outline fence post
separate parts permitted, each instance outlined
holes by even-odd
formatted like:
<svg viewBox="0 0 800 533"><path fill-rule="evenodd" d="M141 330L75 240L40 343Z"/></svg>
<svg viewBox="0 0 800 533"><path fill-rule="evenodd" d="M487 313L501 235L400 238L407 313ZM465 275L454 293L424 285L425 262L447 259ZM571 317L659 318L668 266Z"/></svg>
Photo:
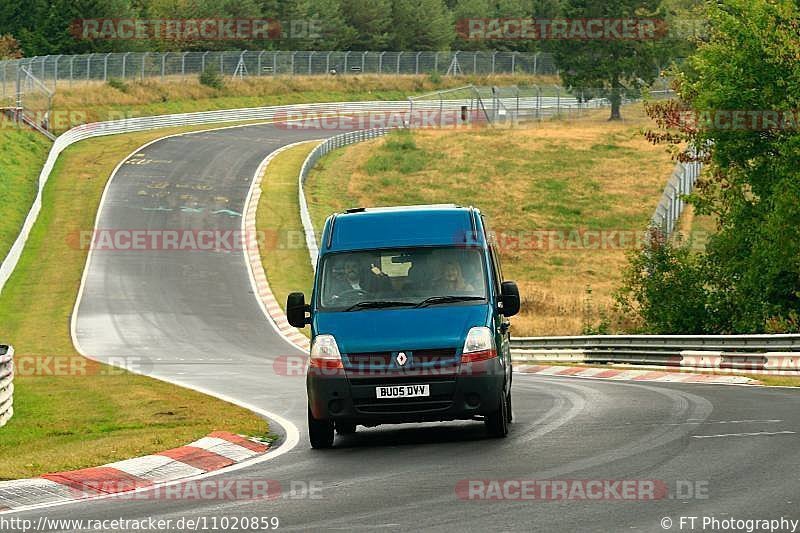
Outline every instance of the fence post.
<svg viewBox="0 0 800 533"><path fill-rule="evenodd" d="M126 75L126 66L127 58L130 53L131 52L126 52L128 53L123 54L122 61L122 69L121 76L123 80L125 79Z"/></svg>
<svg viewBox="0 0 800 533"><path fill-rule="evenodd" d="M144 52L142 56L141 63L141 80L144 81L145 77L145 71L146 59L149 53L150 52Z"/></svg>
<svg viewBox="0 0 800 533"><path fill-rule="evenodd" d="M70 74L69 85L71 86L73 82L74 74L74 64L75 56L70 57Z"/></svg>
<svg viewBox="0 0 800 533"><path fill-rule="evenodd" d="M312 73L312 59L315 52L316 51L310 51L308 57L308 74L311 75Z"/></svg>
<svg viewBox="0 0 800 533"><path fill-rule="evenodd" d="M361 73L363 74L365 70L365 59L368 52L364 51L362 55L361 68Z"/></svg>
<svg viewBox="0 0 800 533"><path fill-rule="evenodd" d="M415 74L418 75L419 75L419 60L420 54L423 52L417 52L415 56Z"/></svg>
<svg viewBox="0 0 800 533"><path fill-rule="evenodd" d="M517 52L512 52L511 61L511 74L513 74L515 73L515 69L516 59Z"/></svg>
<svg viewBox="0 0 800 533"><path fill-rule="evenodd" d="M166 57L168 53L169 52L164 52L161 57L162 61L161 62L161 78L163 82L165 75L166 61Z"/></svg>
<svg viewBox="0 0 800 533"><path fill-rule="evenodd" d="M351 52L352 51L347 51L344 56L343 73L344 74L346 74L348 71L348 57Z"/></svg>
<svg viewBox="0 0 800 533"><path fill-rule="evenodd" d="M56 56L54 69L54 81L53 85L54 91L57 89L57 85L59 76L59 62L62 56L62 54L60 54Z"/></svg>
<svg viewBox="0 0 800 533"><path fill-rule="evenodd" d="M434 72L438 73L439 56L439 52L437 51L436 50L434 57Z"/></svg>
<svg viewBox="0 0 800 533"><path fill-rule="evenodd" d="M384 51L379 53L379 74L382 74L382 69L383 57L386 52Z"/></svg>
<svg viewBox="0 0 800 533"><path fill-rule="evenodd" d="M556 86L557 105L556 110L557 108L557 115L560 119L560 87L558 86Z"/></svg>
<svg viewBox="0 0 800 533"><path fill-rule="evenodd" d="M103 77L103 81L106 82L108 78L108 60L111 53L107 53L104 57L104 66Z"/></svg>
<svg viewBox="0 0 800 533"><path fill-rule="evenodd" d="M90 76L91 60L94 54L90 53L87 57L87 65L86 80L88 81L90 78Z"/></svg>
<svg viewBox="0 0 800 533"><path fill-rule="evenodd" d="M181 56L181 75L182 79L185 79L185 61L186 55L190 52L183 52Z"/></svg>
<svg viewBox="0 0 800 533"><path fill-rule="evenodd" d="M400 53L399 51L397 58L396 73L399 74L400 72L400 59L403 53L402 50Z"/></svg>
<svg viewBox="0 0 800 533"><path fill-rule="evenodd" d="M264 51L260 51L257 57L257 66L258 74L256 75L261 76L262 74L262 56L264 53Z"/></svg>
<svg viewBox="0 0 800 533"><path fill-rule="evenodd" d="M291 57L291 70L292 68L291 74L294 75L295 73L295 57L297 52L295 51L293 51Z"/></svg>

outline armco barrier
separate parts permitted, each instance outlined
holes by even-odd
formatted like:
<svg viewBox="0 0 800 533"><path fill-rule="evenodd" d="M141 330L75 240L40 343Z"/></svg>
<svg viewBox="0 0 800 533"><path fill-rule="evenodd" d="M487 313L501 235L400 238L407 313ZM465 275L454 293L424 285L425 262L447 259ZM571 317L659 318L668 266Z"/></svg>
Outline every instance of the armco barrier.
<svg viewBox="0 0 800 533"><path fill-rule="evenodd" d="M311 219L304 192L304 185L310 171L319 160L323 156L331 151L344 146L383 136L391 130L386 128L370 129L345 133L332 137L321 143L310 152L302 165L299 175L299 197L300 215L303 226L312 269L316 270L317 261L319 253L315 232Z"/></svg>
<svg viewBox="0 0 800 533"><path fill-rule="evenodd" d="M13 415L13 396L14 384L13 386L14 365L13 360L14 352L13 347L5 345L0 345L0 427L6 424Z"/></svg>
<svg viewBox="0 0 800 533"><path fill-rule="evenodd" d="M800 335L794 334L772 335L613 335L515 338L511 343L512 354L515 361L524 362L620 363L709 369L763 371L800 374Z"/></svg>
<svg viewBox="0 0 800 533"><path fill-rule="evenodd" d="M58 157L66 148L75 143L90 138L117 134L138 132L162 128L233 122L301 118L313 114L351 114L375 112L386 113L403 113L409 110L409 101L360 101L358 102L337 102L223 110L133 118L86 124L70 129L55 140L39 176L37 195L20 232L9 253L0 265L0 293L16 266L28 237L42 207L42 193ZM554 99L546 99L535 104L541 108L570 105L563 102L559 103ZM441 109L441 104L438 100L427 103L417 103L415 107L432 110ZM468 104L468 100L449 100L444 103L450 110Z"/></svg>
<svg viewBox="0 0 800 533"><path fill-rule="evenodd" d="M404 101L371 101L367 102L350 102L307 104L226 110L132 118L119 120L85 124L71 129L58 137L53 144L39 176L37 194L20 232L10 251L0 266L0 293L15 268L28 237L42 207L42 194L58 156L69 146L82 140L102 136L143 131L171 127L246 121L284 119L305 114L365 113L370 111L393 112L402 112L408 109L408 103Z"/></svg>

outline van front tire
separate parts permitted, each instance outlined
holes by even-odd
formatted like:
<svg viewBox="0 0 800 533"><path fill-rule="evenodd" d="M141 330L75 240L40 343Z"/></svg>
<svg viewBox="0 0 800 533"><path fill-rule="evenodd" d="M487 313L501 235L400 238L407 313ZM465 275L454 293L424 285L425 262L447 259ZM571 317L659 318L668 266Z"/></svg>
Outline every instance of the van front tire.
<svg viewBox="0 0 800 533"><path fill-rule="evenodd" d="M503 392L500 393L500 403L497 410L485 417L485 423L489 436L495 438L505 438L508 434L508 413L509 409L507 399L507 395Z"/></svg>
<svg viewBox="0 0 800 533"><path fill-rule="evenodd" d="M332 447L334 439L334 425L332 421L326 420L319 420L315 419L309 407L308 412L308 423L309 437L312 448L317 449L326 449Z"/></svg>

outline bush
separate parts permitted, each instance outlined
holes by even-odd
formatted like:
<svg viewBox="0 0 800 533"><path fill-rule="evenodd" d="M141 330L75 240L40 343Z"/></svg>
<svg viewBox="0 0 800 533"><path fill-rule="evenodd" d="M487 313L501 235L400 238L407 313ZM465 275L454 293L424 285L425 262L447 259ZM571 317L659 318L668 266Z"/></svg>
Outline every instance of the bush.
<svg viewBox="0 0 800 533"><path fill-rule="evenodd" d="M213 67L208 67L199 74L199 82L203 85L219 90L224 89L224 80L218 69Z"/></svg>
<svg viewBox="0 0 800 533"><path fill-rule="evenodd" d="M429 74L429 79L432 84L436 86L438 86L442 84L442 78L441 76L438 72L434 71Z"/></svg>
<svg viewBox="0 0 800 533"><path fill-rule="evenodd" d="M645 246L641 250L632 252L629 257L630 262L623 274L623 285L615 297L621 311L643 325L643 333L656 334L693 334L716 333L720 325L714 322L709 311L709 298L704 281L704 269L697 256L693 255L689 244L672 243L665 239L660 231L653 229Z"/></svg>
<svg viewBox="0 0 800 533"><path fill-rule="evenodd" d="M117 78L112 77L107 80L107 85L111 87L124 93L128 92L130 88L128 84L124 80Z"/></svg>

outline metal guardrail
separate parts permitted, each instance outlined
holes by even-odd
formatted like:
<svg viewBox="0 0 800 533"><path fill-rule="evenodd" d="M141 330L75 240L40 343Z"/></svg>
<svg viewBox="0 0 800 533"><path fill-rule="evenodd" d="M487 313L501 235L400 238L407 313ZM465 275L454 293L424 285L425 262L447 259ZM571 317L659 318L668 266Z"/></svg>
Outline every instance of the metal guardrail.
<svg viewBox="0 0 800 533"><path fill-rule="evenodd" d="M321 157L338 148L386 135L392 129L386 128L354 131L334 136L321 143L311 151L303 163L300 171L298 184L300 213L312 268L315 272L319 253L315 232L308 208L304 192L304 185L310 171Z"/></svg>
<svg viewBox="0 0 800 533"><path fill-rule="evenodd" d="M511 342L512 354L517 362L551 362L622 363L712 369L730 369L776 371L792 374L800 372L800 335L794 334L760 335L610 335L513 338Z"/></svg>
<svg viewBox="0 0 800 533"><path fill-rule="evenodd" d="M38 179L38 192L18 236L5 259L0 264L0 293L11 275L21 256L25 244L42 207L42 197L43 191L58 157L67 147L82 140L109 135L137 132L161 128L246 121L264 121L291 118L292 113L334 114L339 113L362 113L377 109L381 111L394 110L401 112L407 109L407 102L364 101L360 102L349 102L305 104L226 110L142 117L86 124L71 129L58 137L53 144Z"/></svg>
<svg viewBox="0 0 800 533"><path fill-rule="evenodd" d="M14 369L14 365L13 361L14 351L13 347L5 345L0 345L0 427L4 426L13 415L13 395L14 387L13 383Z"/></svg>
<svg viewBox="0 0 800 533"><path fill-rule="evenodd" d="M290 120L294 117L302 117L311 114L321 115L330 114L354 114L371 112L390 113L402 113L408 110L408 101L359 101L355 102L338 102L261 107L141 117L85 124L71 129L56 138L40 173L38 183L38 192L19 234L7 256L0 264L0 293L11 275L21 255L25 243L42 208L42 193L58 157L67 147L82 140L101 136L144 131L161 128L246 121ZM461 100L446 101L448 106L453 107L461 105ZM551 105L556 101L544 99L541 104L544 108ZM440 105L438 101L429 103L432 110Z"/></svg>

